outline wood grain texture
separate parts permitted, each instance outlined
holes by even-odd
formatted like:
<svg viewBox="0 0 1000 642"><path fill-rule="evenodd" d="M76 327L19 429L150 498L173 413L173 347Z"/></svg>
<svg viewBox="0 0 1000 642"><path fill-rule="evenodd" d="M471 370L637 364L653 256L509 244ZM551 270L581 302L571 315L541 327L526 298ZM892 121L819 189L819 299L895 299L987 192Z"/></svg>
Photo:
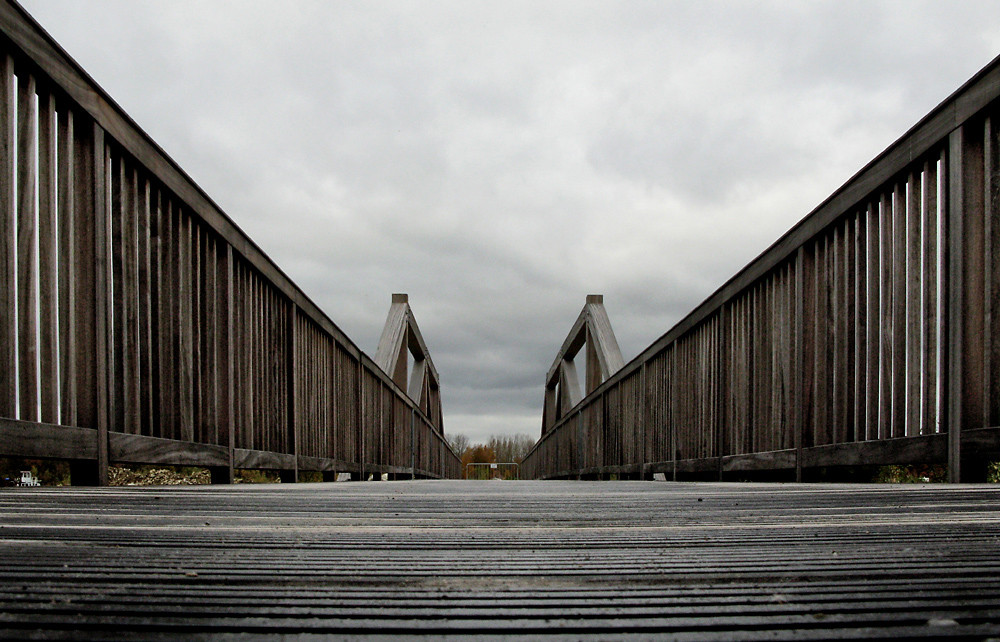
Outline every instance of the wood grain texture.
<svg viewBox="0 0 1000 642"><path fill-rule="evenodd" d="M0 493L0 514L10 535L0 540L0 632L14 639L30 631L48 637L186 639L195 630L207 637L232 636L401 637L543 637L563 640L670 637L679 639L940 638L990 638L1000 633L996 490L982 487L895 487L815 485L794 488L757 485L578 482L427 482L400 484L258 485L227 488L173 487ZM20 588L28 582L34 587L29 600Z"/></svg>
<svg viewBox="0 0 1000 642"><path fill-rule="evenodd" d="M38 98L39 113L37 130L38 144L38 234L39 308L38 316L39 330L39 397L40 421L51 424L60 422L59 393L60 389L59 372L58 271L59 267L57 243L58 234L57 123L55 100L51 95L43 92Z"/></svg>
<svg viewBox="0 0 1000 642"><path fill-rule="evenodd" d="M36 91L36 81L33 75L26 74L18 77L17 86L17 238L17 321L19 412L18 418L38 422L38 401L37 286L38 275L36 246L37 240L37 210L35 201L37 188L36 135L37 120Z"/></svg>
<svg viewBox="0 0 1000 642"><path fill-rule="evenodd" d="M64 106L58 114L58 210L59 226L57 243L59 251L58 265L59 355L61 417L63 425L78 426L77 405L77 360L76 345L78 332L76 274L79 269L76 250L76 206L75 197L77 166L75 121L73 112Z"/></svg>
<svg viewBox="0 0 1000 642"><path fill-rule="evenodd" d="M2 65L0 72L0 334L0 409L0 417L17 418L17 384L15 375L17 368L17 327L15 295L17 274L16 255L16 204L15 200L16 116L17 105L13 59L7 54L0 58Z"/></svg>

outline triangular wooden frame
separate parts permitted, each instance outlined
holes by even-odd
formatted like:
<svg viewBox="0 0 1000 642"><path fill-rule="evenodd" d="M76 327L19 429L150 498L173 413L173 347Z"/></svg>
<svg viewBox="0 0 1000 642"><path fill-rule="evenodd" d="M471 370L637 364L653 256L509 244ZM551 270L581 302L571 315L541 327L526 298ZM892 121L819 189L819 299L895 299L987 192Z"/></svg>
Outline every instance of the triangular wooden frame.
<svg viewBox="0 0 1000 642"><path fill-rule="evenodd" d="M571 329L546 377L542 432L546 432L571 411L578 403L624 366L624 361L603 302L603 295L588 295L583 309ZM576 356L585 345L585 389L581 390L574 360Z"/></svg>
<svg viewBox="0 0 1000 642"><path fill-rule="evenodd" d="M408 294L392 294L392 302L375 355L375 363L412 399L431 422L435 429L443 434L443 425L439 377L408 302ZM409 357L413 357L413 365L410 369Z"/></svg>

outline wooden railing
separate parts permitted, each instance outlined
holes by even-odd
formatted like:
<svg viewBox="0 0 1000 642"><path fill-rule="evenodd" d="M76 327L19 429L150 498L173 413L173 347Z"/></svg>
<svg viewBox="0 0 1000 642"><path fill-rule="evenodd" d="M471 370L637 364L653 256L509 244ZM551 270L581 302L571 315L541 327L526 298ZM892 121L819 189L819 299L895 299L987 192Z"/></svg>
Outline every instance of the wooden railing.
<svg viewBox="0 0 1000 642"><path fill-rule="evenodd" d="M803 472L832 467L925 463L946 463L951 481L983 479L987 459L1000 459L1000 203L1000 62L997 58L686 317L545 431L523 464L525 477L648 476L660 471L670 478L689 476L739 478L760 471L783 471L801 481Z"/></svg>
<svg viewBox="0 0 1000 642"><path fill-rule="evenodd" d="M301 471L459 477L461 464L446 442L439 414L433 421L298 288L15 2L0 1L0 376L0 456L64 458L74 460L73 482L106 483L109 462L159 463L210 466L217 481L231 480L233 468L278 469L291 480Z"/></svg>

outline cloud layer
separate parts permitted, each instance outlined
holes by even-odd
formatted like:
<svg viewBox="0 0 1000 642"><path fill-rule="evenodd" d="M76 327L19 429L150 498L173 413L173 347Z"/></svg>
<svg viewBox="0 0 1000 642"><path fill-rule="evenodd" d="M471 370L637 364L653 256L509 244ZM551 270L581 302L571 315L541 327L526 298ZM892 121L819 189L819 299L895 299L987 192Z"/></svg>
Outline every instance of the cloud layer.
<svg viewBox="0 0 1000 642"><path fill-rule="evenodd" d="M407 292L442 378L446 431L467 433L475 442L501 432L538 433L544 374L589 293L602 293L626 360L634 357L1000 51L1000 2L482 2L388 3L148 0L21 0L29 11L287 273L368 353L373 354L392 292Z"/></svg>

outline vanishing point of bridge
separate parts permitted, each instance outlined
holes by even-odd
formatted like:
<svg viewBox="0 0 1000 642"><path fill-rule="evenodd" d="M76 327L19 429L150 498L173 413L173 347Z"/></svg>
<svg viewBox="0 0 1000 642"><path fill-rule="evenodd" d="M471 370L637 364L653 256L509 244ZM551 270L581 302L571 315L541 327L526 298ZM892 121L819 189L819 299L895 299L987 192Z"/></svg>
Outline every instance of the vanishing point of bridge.
<svg viewBox="0 0 1000 642"><path fill-rule="evenodd" d="M72 489L9 490L0 495L0 638L186 638L275 634L360 636L510 634L597 637L668 635L680 638L985 637L1000 635L1000 492L988 485L927 486L587 483L595 479L838 481L858 469L891 464L943 464L951 482L982 482L1000 450L1000 126L1000 59L991 63L636 358L624 363L600 295L590 296L544 379L541 437L522 464L525 477L568 481L480 484L428 480L460 476L459 458L444 439L439 376L405 295L394 295L375 359L360 350L13 0L0 1L0 456L71 461ZM174 489L104 489L113 464L166 464L208 467L216 484L228 484L237 469L273 470L294 483L301 473L418 480L407 484L312 484Z"/></svg>

